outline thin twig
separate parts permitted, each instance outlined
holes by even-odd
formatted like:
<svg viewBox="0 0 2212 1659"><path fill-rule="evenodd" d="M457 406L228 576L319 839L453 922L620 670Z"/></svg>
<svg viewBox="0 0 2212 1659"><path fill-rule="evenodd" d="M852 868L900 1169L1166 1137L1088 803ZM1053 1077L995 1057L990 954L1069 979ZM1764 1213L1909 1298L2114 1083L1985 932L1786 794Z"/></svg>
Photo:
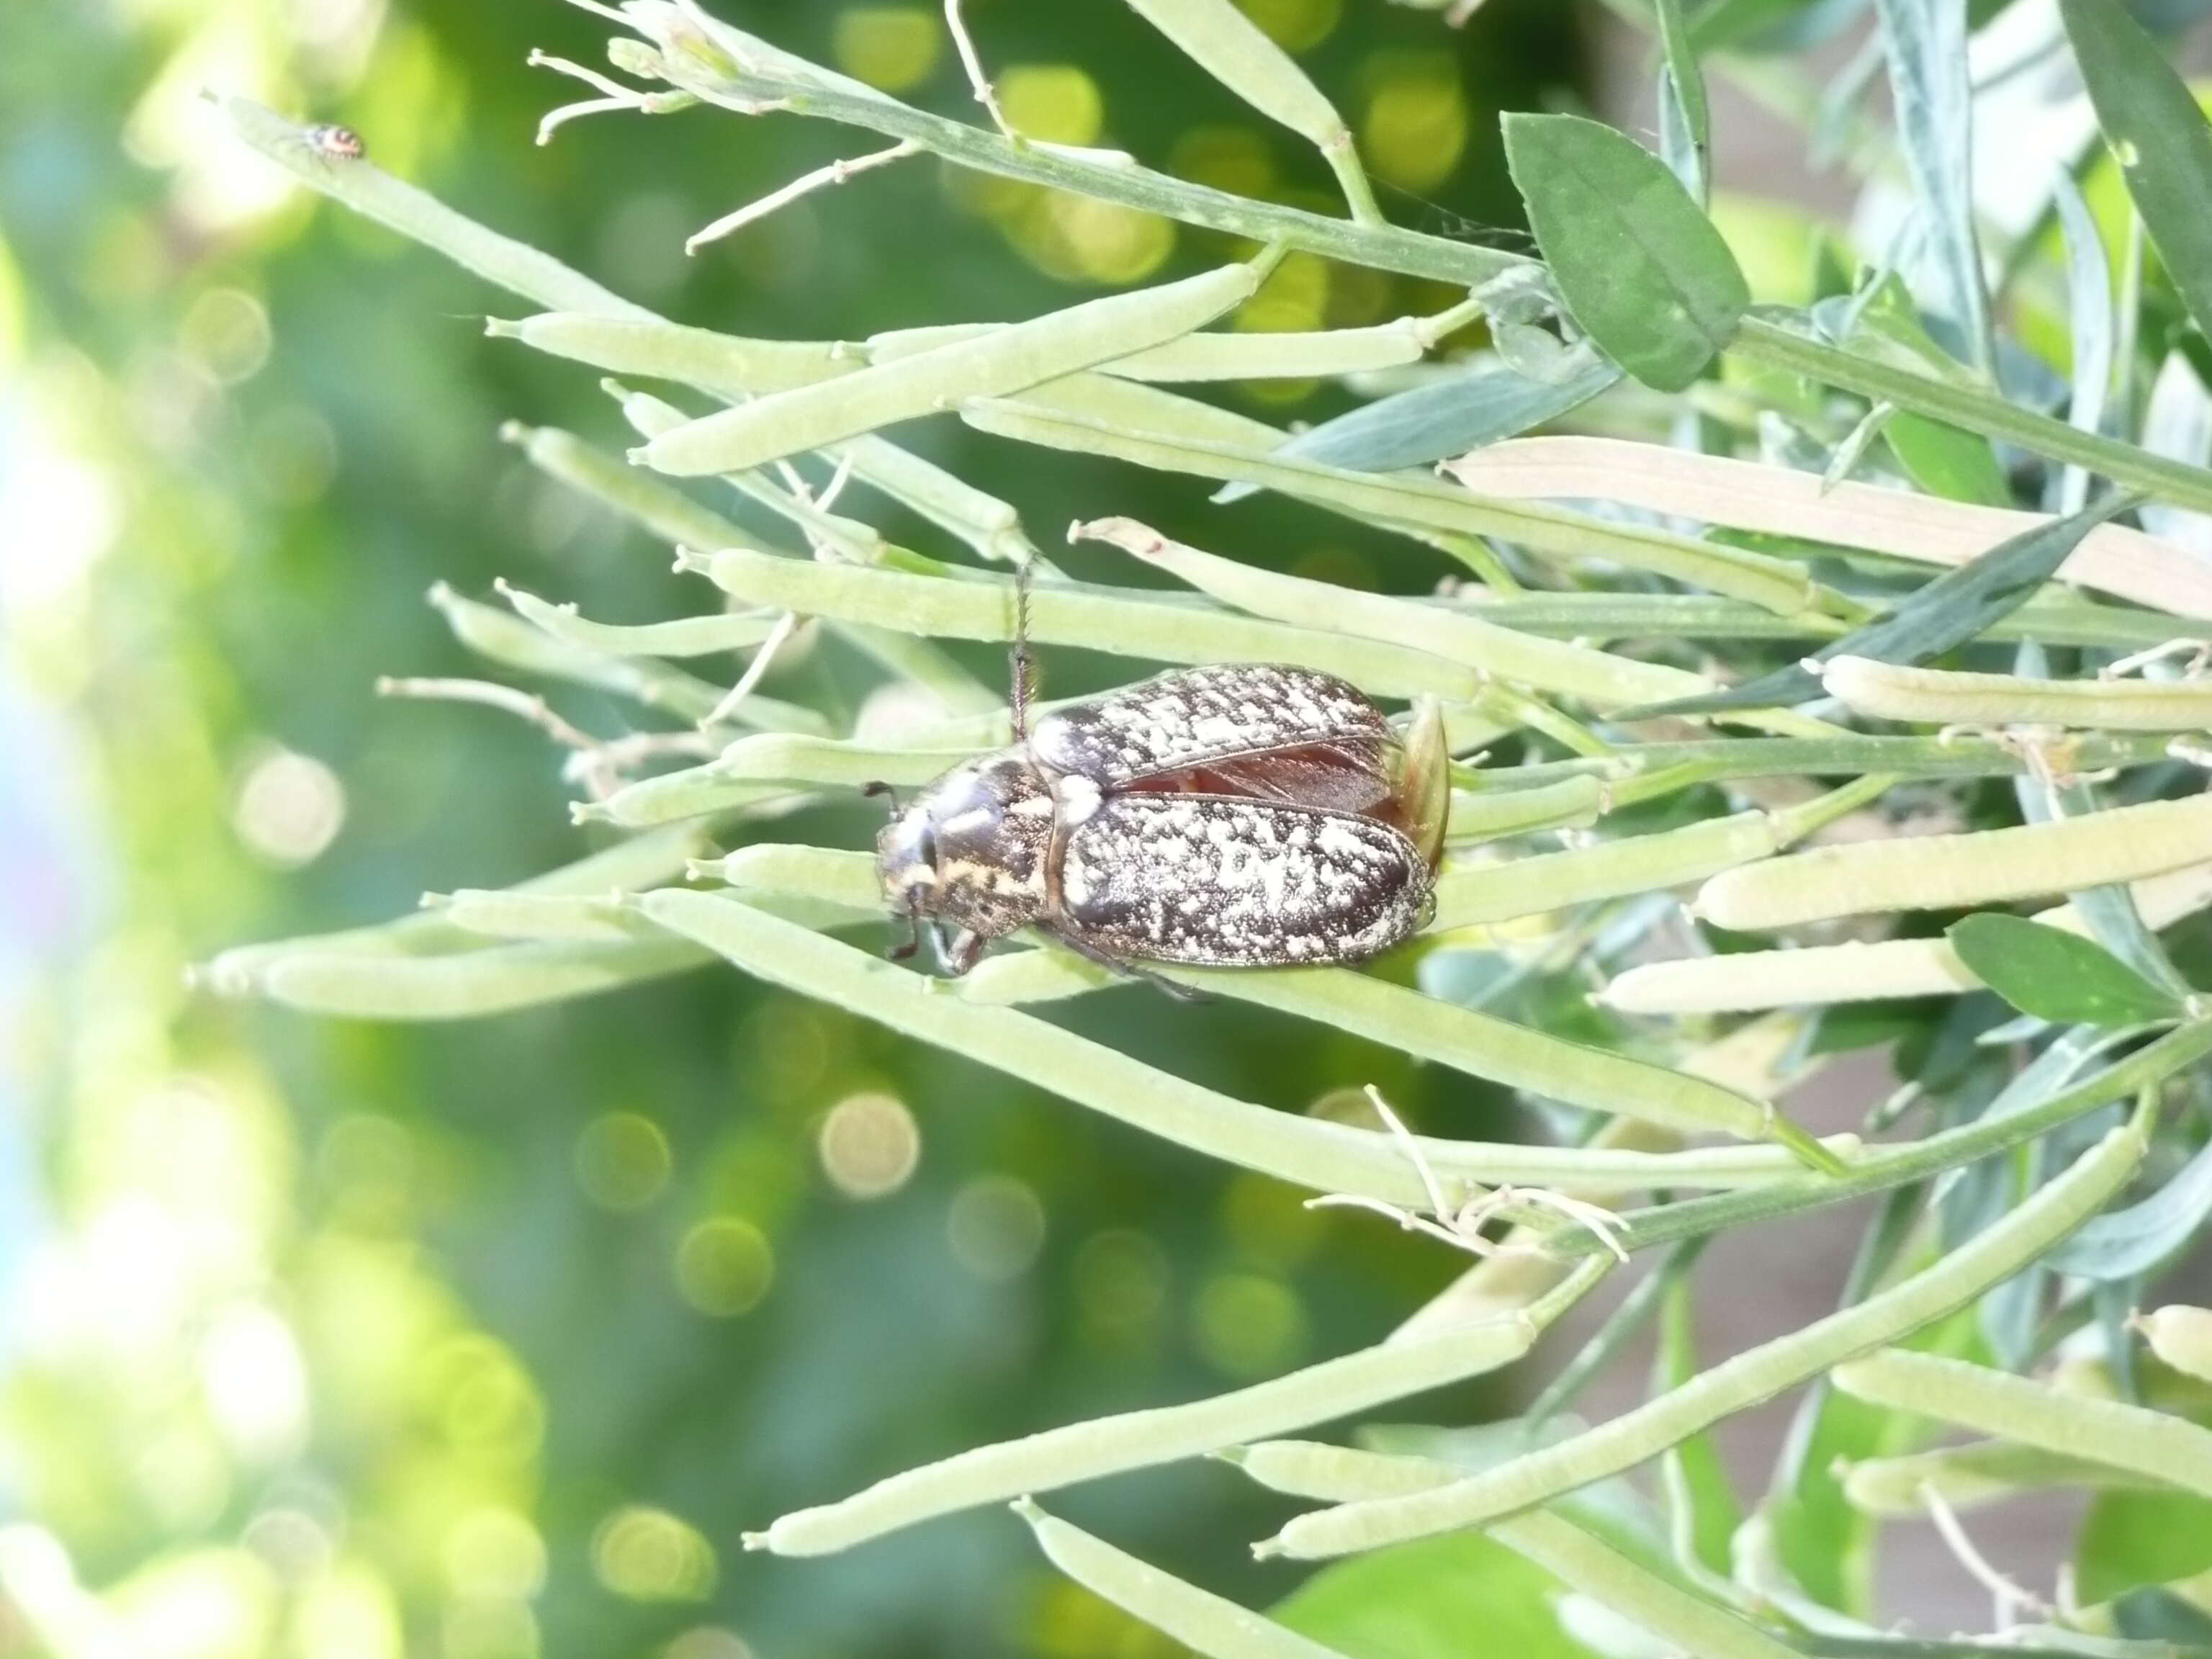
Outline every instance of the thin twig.
<svg viewBox="0 0 2212 1659"><path fill-rule="evenodd" d="M702 731L726 720L756 690L779 652L795 630L799 620L795 612L785 611L758 648L732 690L700 723Z"/></svg>
<svg viewBox="0 0 2212 1659"><path fill-rule="evenodd" d="M1000 131L1010 139L1019 139L997 99L994 87L987 76L975 46L963 18L963 0L945 0L945 17L959 58L977 101L984 106Z"/></svg>
<svg viewBox="0 0 2212 1659"><path fill-rule="evenodd" d="M922 147L918 140L906 139L879 151L849 159L841 159L813 171L715 221L692 235L685 243L686 254L695 254L703 246L721 239L818 190L842 184L854 176L918 153Z"/></svg>

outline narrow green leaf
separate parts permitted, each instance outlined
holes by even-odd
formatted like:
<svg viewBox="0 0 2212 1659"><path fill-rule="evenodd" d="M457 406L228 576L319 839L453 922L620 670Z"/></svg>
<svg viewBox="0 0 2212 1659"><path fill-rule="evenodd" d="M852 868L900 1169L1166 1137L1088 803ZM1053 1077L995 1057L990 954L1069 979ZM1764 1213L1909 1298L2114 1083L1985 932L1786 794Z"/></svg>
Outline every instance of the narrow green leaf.
<svg viewBox="0 0 2212 1659"><path fill-rule="evenodd" d="M2178 999L2146 980L2091 939L2019 917L1995 912L1971 915L1948 930L1948 937L1969 969L2018 1009L2054 1023L2114 1026L2177 1018L2183 1010Z"/></svg>
<svg viewBox="0 0 2212 1659"><path fill-rule="evenodd" d="M1846 654L1905 665L1919 663L1973 639L2027 601L2051 577L2094 527L2136 503L2135 496L2122 493L2072 516L2050 521L2003 542L1922 586L1879 618L1819 648L1808 660L1817 663ZM1819 694L1819 675L1801 663L1718 692L1623 712L1623 720L1711 713L1731 709L1784 706Z"/></svg>
<svg viewBox="0 0 2212 1659"><path fill-rule="evenodd" d="M1941 307L1965 333L1974 363L1987 371L1995 361L1990 313L1974 222L1971 151L1972 92L1967 65L1967 0L1877 0L1901 147L1947 292Z"/></svg>
<svg viewBox="0 0 2212 1659"><path fill-rule="evenodd" d="M1619 382L1620 368L1587 350L1578 366L1557 381L1538 380L1500 363L1389 396L1310 428L1270 453L1276 459L1302 459L1357 471L1386 472L1428 464L1522 434L1570 412ZM1215 494L1214 501L1225 504L1254 494L1266 486L1234 482Z"/></svg>
<svg viewBox="0 0 2212 1659"><path fill-rule="evenodd" d="M2046 1260L2057 1271L2103 1282L2127 1279L2151 1269L2186 1245L2212 1211L2212 1144L2199 1151L2163 1188L2136 1205L2095 1218Z"/></svg>
<svg viewBox="0 0 2212 1659"><path fill-rule="evenodd" d="M1666 61L1661 76L1662 128L1673 128L1678 120L1685 152L1675 169L1689 191L1702 202L1709 182L1710 112L1704 81L1696 61L1695 44L1685 18L1682 0L1656 0L1656 13Z"/></svg>
<svg viewBox="0 0 2212 1659"><path fill-rule="evenodd" d="M2212 198L2212 128L2169 57L2168 49L2142 27L2118 0L2061 0L2062 16L2098 119L2152 240L2199 330L2212 332L2212 218L2205 206Z"/></svg>
<svg viewBox="0 0 2212 1659"><path fill-rule="evenodd" d="M1510 173L1527 205L1533 231L1575 320L1607 355L1637 379L1662 391L1680 391L1691 384L1732 337L1751 301L1746 279L1720 234L1662 161L1623 135L1601 125L1573 116L1513 113L1504 118L1504 139Z"/></svg>

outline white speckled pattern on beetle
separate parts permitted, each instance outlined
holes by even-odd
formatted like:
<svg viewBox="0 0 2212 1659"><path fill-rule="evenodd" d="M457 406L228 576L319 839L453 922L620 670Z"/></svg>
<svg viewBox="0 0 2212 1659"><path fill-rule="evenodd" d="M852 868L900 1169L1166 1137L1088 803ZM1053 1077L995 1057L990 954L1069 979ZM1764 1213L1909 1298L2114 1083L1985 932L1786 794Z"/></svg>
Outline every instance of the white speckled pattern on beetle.
<svg viewBox="0 0 2212 1659"><path fill-rule="evenodd" d="M1316 743L1371 749L1377 757L1396 741L1389 724L1370 702L1340 680L1314 671L1270 665L1230 665L1174 672L1145 681L1112 696L1056 710L1039 720L1031 743L1038 761L1057 771L1089 777L1106 789L1127 785L1146 776L1221 758Z"/></svg>
<svg viewBox="0 0 2212 1659"><path fill-rule="evenodd" d="M1425 863L1404 834L1375 820L1297 807L1208 796L1115 796L1069 836L1060 869L1061 908L1086 941L1109 952L1200 964L1245 965L1334 962L1373 955L1419 927L1431 885Z"/></svg>
<svg viewBox="0 0 2212 1659"><path fill-rule="evenodd" d="M1405 830L1407 746L1380 711L1352 686L1316 671L1279 665L1232 665L1171 672L1096 701L1066 707L1040 720L1029 740L949 770L933 781L878 837L878 872L895 910L958 929L938 951L948 973L965 973L991 939L1032 926L1096 959L1252 967L1346 963L1376 955L1418 930L1427 916L1442 821L1424 816L1421 845ZM1425 777L1435 781L1444 757L1440 725L1425 738Z"/></svg>

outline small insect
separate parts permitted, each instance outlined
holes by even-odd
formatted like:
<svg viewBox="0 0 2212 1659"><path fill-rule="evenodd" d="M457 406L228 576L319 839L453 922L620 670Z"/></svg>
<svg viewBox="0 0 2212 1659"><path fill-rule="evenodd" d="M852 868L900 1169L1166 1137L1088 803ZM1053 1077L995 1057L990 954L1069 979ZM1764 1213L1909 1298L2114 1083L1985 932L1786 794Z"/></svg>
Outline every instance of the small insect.
<svg viewBox="0 0 2212 1659"><path fill-rule="evenodd" d="M307 129L305 141L318 155L329 160L357 160L365 157L366 147L359 134L350 128L337 125L319 125Z"/></svg>
<svg viewBox="0 0 2212 1659"><path fill-rule="evenodd" d="M1394 946L1426 922L1448 811L1449 757L1440 715L1425 704L1403 738L1365 696L1337 678L1298 666L1240 664L1173 671L1094 701L1063 706L1029 723L1025 586L1014 653L1014 744L946 771L896 816L878 837L878 871L888 899L913 930L894 957L914 955L927 920L944 970L956 976L972 969L988 941L1025 927L1040 930L1091 959L1127 973L1143 961L1231 966L1312 965L1361 960Z"/></svg>

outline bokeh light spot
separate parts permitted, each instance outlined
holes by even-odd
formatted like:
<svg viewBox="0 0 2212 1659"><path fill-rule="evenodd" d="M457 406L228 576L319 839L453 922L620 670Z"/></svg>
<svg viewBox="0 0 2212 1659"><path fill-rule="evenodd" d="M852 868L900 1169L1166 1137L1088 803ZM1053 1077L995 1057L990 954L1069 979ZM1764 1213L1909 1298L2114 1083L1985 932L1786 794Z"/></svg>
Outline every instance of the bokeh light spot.
<svg viewBox="0 0 2212 1659"><path fill-rule="evenodd" d="M834 63L845 73L887 92L902 92L919 85L933 73L942 56L945 36L939 15L918 7L862 5L848 8L840 14L833 27L831 50Z"/></svg>
<svg viewBox="0 0 2212 1659"><path fill-rule="evenodd" d="M200 1377L210 1411L226 1443L240 1458L255 1462L272 1462L295 1455L305 1444L308 1424L308 1384L306 1363L289 1325L271 1310L256 1304L240 1304L223 1310L215 1316L200 1346Z"/></svg>
<svg viewBox="0 0 2212 1659"><path fill-rule="evenodd" d="M347 808L345 791L336 774L319 760L279 747L265 752L249 766L240 784L234 812L234 824L244 845L264 860L281 868L295 868L310 862L327 848L343 827Z"/></svg>
<svg viewBox="0 0 2212 1659"><path fill-rule="evenodd" d="M1280 1281L1252 1273L1219 1274L1201 1285L1192 1309L1192 1335L1197 1349L1208 1364L1229 1377L1247 1378L1274 1374L1294 1365L1306 1348L1309 1334L1307 1315L1294 1292Z"/></svg>
<svg viewBox="0 0 2212 1659"><path fill-rule="evenodd" d="M1033 1189L1026 1182L1002 1175L984 1175L965 1183L955 1195L948 1214L947 1236L952 1255L963 1268L987 1282L1005 1282L1018 1277L1034 1263L1042 1246L1046 1228L1045 1211Z"/></svg>
<svg viewBox="0 0 2212 1659"><path fill-rule="evenodd" d="M272 343L270 320L260 301L240 289L216 287L199 295L188 308L181 324L180 343L185 351L219 380L234 385L251 378L267 363Z"/></svg>
<svg viewBox="0 0 2212 1659"><path fill-rule="evenodd" d="M617 1212L635 1210L647 1205L666 1188L673 1164L666 1135L651 1119L635 1112L616 1112L596 1117L579 1134L574 1155L577 1181L588 1199L602 1207Z"/></svg>
<svg viewBox="0 0 2212 1659"><path fill-rule="evenodd" d="M1167 170L1174 175L1219 190L1264 200L1274 192L1277 179L1273 149L1265 136L1250 127L1208 125L1192 128L1177 138L1170 153Z"/></svg>
<svg viewBox="0 0 2212 1659"><path fill-rule="evenodd" d="M1168 1304L1169 1261L1162 1247L1147 1235L1128 1229L1111 1229L1085 1241L1072 1263L1076 1305L1087 1336L1100 1346L1114 1350L1156 1345L1162 1334Z"/></svg>
<svg viewBox="0 0 2212 1659"><path fill-rule="evenodd" d="M497 1461L520 1462L534 1456L544 1435L544 1408L533 1380L513 1354L491 1337L473 1334L451 1337L432 1349L428 1360L428 1394L439 1422L450 1442Z"/></svg>
<svg viewBox="0 0 2212 1659"><path fill-rule="evenodd" d="M592 1540L591 1555L595 1574L611 1592L631 1600L647 1601L700 1601L712 1595L718 1576L718 1562L712 1545L700 1531L665 1510L634 1504L615 1511L600 1524Z"/></svg>
<svg viewBox="0 0 2212 1659"><path fill-rule="evenodd" d="M920 1133L910 1110L893 1096L872 1091L852 1095L834 1106L824 1118L817 1139L817 1154L827 1178L844 1195L861 1200L882 1197L901 1188L912 1176L920 1157Z"/></svg>
<svg viewBox="0 0 2212 1659"><path fill-rule="evenodd" d="M447 1582L457 1595L494 1600L527 1601L544 1587L546 1568L546 1548L536 1528L522 1515L502 1506L486 1506L468 1511L453 1522L444 1537L441 1558Z"/></svg>
<svg viewBox="0 0 2212 1659"><path fill-rule="evenodd" d="M750 1311L766 1297L774 1279L775 1259L771 1245L759 1229L740 1217L720 1216L701 1223L687 1233L678 1247L675 1265L677 1283L684 1300L698 1311L713 1317L733 1317Z"/></svg>
<svg viewBox="0 0 2212 1659"><path fill-rule="evenodd" d="M1429 190L1443 183L1457 167L1468 138L1468 114L1455 62L1448 54L1422 52L1381 54L1370 66L1370 93L1360 125L1360 147L1369 166L1378 176L1401 188L1415 191Z"/></svg>
<svg viewBox="0 0 2212 1659"><path fill-rule="evenodd" d="M1272 40L1290 52L1303 52L1320 44L1334 30L1341 18L1341 0L1236 0L1239 6Z"/></svg>
<svg viewBox="0 0 2212 1659"><path fill-rule="evenodd" d="M1168 259L1175 246L1175 229L1170 221L1127 207L1081 196L1059 194L1048 198L1051 220L1079 276L1103 284L1131 285L1152 275Z"/></svg>
<svg viewBox="0 0 2212 1659"><path fill-rule="evenodd" d="M1006 70L997 79L996 92L1009 122L1028 138L1082 147L1097 141L1103 124L1103 99L1097 83L1087 72L1075 64L1019 64Z"/></svg>
<svg viewBox="0 0 2212 1659"><path fill-rule="evenodd" d="M663 1659L754 1659L754 1650L733 1632L721 1626L702 1626L684 1632L674 1638L663 1650Z"/></svg>

